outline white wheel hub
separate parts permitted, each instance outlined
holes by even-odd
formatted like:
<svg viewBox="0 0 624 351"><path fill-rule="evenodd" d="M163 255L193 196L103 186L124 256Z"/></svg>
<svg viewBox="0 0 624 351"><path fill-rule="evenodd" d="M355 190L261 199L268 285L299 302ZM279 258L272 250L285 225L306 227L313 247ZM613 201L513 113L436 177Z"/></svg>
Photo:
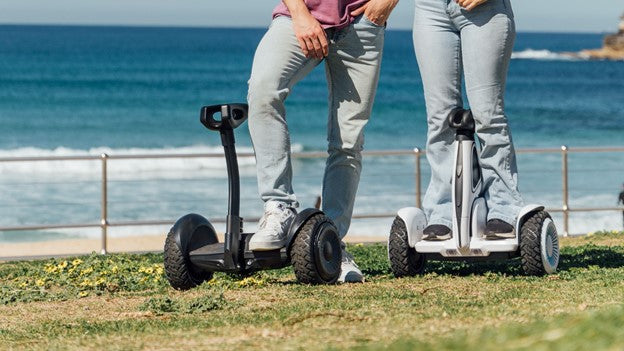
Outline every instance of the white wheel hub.
<svg viewBox="0 0 624 351"><path fill-rule="evenodd" d="M556 272L559 259L559 253L558 236L555 224L554 223L551 218L546 218L542 224L541 229L541 256L543 265L546 273L551 274Z"/></svg>

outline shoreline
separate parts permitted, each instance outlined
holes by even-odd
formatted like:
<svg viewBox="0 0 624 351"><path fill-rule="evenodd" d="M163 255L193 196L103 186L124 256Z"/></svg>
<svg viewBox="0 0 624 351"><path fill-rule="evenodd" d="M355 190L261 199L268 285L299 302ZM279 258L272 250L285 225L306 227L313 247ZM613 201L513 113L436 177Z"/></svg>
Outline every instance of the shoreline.
<svg viewBox="0 0 624 351"><path fill-rule="evenodd" d="M76 239L62 239L37 242L3 243L0 247L0 263L15 261L25 261L88 255L92 253L99 253L101 249L101 240L92 238L80 238ZM166 235L164 234L150 235L144 235L108 238L108 253L162 253ZM608 235L624 235L624 231L602 231L571 235L567 237L559 236L560 246L576 246L590 241L609 246L614 245L614 238ZM387 237L383 236L369 236L353 234L345 237L344 241L350 244L357 244L386 243ZM223 235L218 233L219 241L223 243ZM595 234L607 234L607 236L596 237Z"/></svg>

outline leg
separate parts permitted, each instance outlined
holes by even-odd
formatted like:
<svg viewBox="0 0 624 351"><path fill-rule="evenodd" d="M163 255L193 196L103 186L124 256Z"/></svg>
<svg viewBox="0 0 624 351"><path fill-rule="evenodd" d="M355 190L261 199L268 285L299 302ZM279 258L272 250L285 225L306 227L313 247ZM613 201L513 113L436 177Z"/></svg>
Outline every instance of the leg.
<svg viewBox="0 0 624 351"><path fill-rule="evenodd" d="M428 131L426 148L427 156L431 169L431 179L424 198L423 207L427 217L429 225L441 225L452 228L452 197L451 181L454 155L451 146L454 140L454 134L445 121L449 113L455 108L463 106L461 91L461 57L460 38L458 32L452 24L446 11L446 2L437 0L423 0L416 2L416 7L413 31L413 40L420 73L424 88L427 113Z"/></svg>
<svg viewBox="0 0 624 351"><path fill-rule="evenodd" d="M364 141L364 128L370 116L378 82L384 39L384 28L371 24L359 17L348 27L335 33L326 62L326 71L329 89L328 146L328 155L323 183L322 207L324 211L336 224L341 238L345 236L349 228L361 170L361 152Z"/></svg>
<svg viewBox="0 0 624 351"><path fill-rule="evenodd" d="M287 17L278 17L273 22L257 48L253 64L248 93L249 111L249 129L256 157L258 184L260 195L265 204L265 211L260 221L258 232L249 240L249 249L257 251L278 249L284 246L286 241L286 231L295 216L293 208L298 206L292 187L292 171L290 153L290 140L287 126L284 102L294 84L310 72L320 61L316 59L308 59L302 53L292 27L292 21Z"/></svg>
<svg viewBox="0 0 624 351"><path fill-rule="evenodd" d="M464 14L464 18L458 24L461 28L462 52L467 94L476 123L476 131L482 148L480 158L481 166L483 170L485 197L488 208L488 220L499 219L509 224L513 225L523 202L518 189L516 159L512 140L504 110L504 94L507 73L515 35L515 27L508 2L501 0L493 0L481 6L478 12Z"/></svg>
<svg viewBox="0 0 624 351"><path fill-rule="evenodd" d="M297 206L296 198L292 186L292 172L290 154L290 139L286 119L286 113L284 103L292 88L297 82L308 74L320 61L316 59L308 59L302 53L294 33L291 20L287 17L279 17L274 20L258 46L254 58L249 86L248 100L249 104L249 129L256 157L258 184L260 194L263 201L279 201L293 207Z"/></svg>

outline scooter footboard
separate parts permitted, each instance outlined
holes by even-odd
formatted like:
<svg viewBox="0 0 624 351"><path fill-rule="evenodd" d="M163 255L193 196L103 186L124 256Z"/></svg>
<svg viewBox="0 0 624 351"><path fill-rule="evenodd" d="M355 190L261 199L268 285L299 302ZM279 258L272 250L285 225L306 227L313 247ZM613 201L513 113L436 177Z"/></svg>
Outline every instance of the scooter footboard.
<svg viewBox="0 0 624 351"><path fill-rule="evenodd" d="M438 254L444 257L486 257L493 253L500 252L515 252L518 248L518 243L516 239L492 240L486 240L476 237L472 237L468 246L468 247L459 249L453 239L442 241L421 241L416 244L415 248L418 253L425 253Z"/></svg>

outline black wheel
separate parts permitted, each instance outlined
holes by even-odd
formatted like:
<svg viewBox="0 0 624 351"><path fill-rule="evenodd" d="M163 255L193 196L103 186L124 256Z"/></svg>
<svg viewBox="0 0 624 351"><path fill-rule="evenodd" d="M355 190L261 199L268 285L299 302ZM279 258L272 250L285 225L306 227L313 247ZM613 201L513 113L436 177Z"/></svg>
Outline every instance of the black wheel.
<svg viewBox="0 0 624 351"><path fill-rule="evenodd" d="M403 219L397 216L393 222L388 242L388 256L390 263L391 269L395 277L414 276L423 273L426 261L425 255L419 253L409 246L407 229Z"/></svg>
<svg viewBox="0 0 624 351"><path fill-rule="evenodd" d="M196 214L189 214L179 219L174 225L169 232L166 239L164 249L164 266L166 275L170 284L174 289L181 290L187 290L199 285L203 282L212 278L213 274L212 272L202 270L192 265L189 256L189 252L206 245L218 242L215 230L208 220L201 216Z"/></svg>
<svg viewBox="0 0 624 351"><path fill-rule="evenodd" d="M529 215L521 226L520 239L520 253L523 271L528 275L538 275L551 274L556 272L559 260L559 247L556 226L548 213L544 211L538 211Z"/></svg>
<svg viewBox="0 0 624 351"><path fill-rule="evenodd" d="M335 283L340 274L342 255L340 240L337 229L331 220L321 213L317 213L308 218L296 235L290 251L291 261L297 278L301 283L312 284L330 284Z"/></svg>

